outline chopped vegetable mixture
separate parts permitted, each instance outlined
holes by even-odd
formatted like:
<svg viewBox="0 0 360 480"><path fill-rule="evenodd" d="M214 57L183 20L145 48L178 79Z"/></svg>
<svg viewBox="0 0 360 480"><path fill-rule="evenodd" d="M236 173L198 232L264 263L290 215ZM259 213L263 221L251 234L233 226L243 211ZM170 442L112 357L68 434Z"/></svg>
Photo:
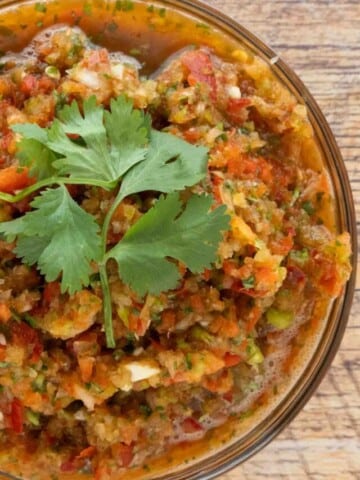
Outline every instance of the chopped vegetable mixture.
<svg viewBox="0 0 360 480"><path fill-rule="evenodd" d="M230 418L253 413L259 398L273 392L290 365L299 330L309 323L319 305L339 295L350 274L350 239L348 233L336 233L332 225L332 201L327 177L311 148L313 135L305 110L272 76L259 58L247 59L240 54L230 62L205 47L188 48L178 53L151 77L142 76L140 63L133 57L94 45L79 28L55 27L40 34L32 43L32 55L8 54L1 59L0 92L0 432L1 450L16 446L38 461L30 472L46 463L50 478L69 478L77 472L90 479L107 480L116 472L147 464L150 458L162 455L174 444L198 440Z"/></svg>

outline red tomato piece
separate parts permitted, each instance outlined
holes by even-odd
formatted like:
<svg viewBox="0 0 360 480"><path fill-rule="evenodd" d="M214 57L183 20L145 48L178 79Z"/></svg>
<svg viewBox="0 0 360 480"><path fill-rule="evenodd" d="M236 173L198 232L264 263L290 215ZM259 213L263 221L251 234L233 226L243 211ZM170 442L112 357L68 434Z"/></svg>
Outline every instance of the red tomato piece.
<svg viewBox="0 0 360 480"><path fill-rule="evenodd" d="M193 418L191 417L187 417L182 423L182 428L185 433L193 433L198 432L203 430L203 428L201 424Z"/></svg>
<svg viewBox="0 0 360 480"><path fill-rule="evenodd" d="M40 340L38 332L24 322L20 323L14 322L12 325L12 334L15 342L21 345L29 348L31 352L31 361L36 363L38 361L43 350L43 346Z"/></svg>
<svg viewBox="0 0 360 480"><path fill-rule="evenodd" d="M23 430L24 414L23 406L21 401L19 399L15 398L14 398L11 404L11 425L14 432L18 434L21 434Z"/></svg>
<svg viewBox="0 0 360 480"><path fill-rule="evenodd" d="M33 75L29 74L24 77L20 86L20 88L21 92L28 96L30 96L37 90L38 86L38 82L37 78Z"/></svg>
<svg viewBox="0 0 360 480"><path fill-rule="evenodd" d="M211 97L214 101L216 99L217 89L216 79L214 73L213 65L209 54L208 54L203 51L188 51L182 58L182 63L190 72L188 77L188 81L191 86L195 85L198 83L203 83L207 84L210 88Z"/></svg>
<svg viewBox="0 0 360 480"><path fill-rule="evenodd" d="M251 104L251 100L249 98L243 97L245 98L230 98L228 102L228 113L235 114L239 113L239 111L248 106Z"/></svg>

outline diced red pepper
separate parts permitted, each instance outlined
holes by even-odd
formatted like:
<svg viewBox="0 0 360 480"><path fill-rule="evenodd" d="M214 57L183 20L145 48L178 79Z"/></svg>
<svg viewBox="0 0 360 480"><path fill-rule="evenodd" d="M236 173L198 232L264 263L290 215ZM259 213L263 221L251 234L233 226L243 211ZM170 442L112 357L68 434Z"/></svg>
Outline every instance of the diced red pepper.
<svg viewBox="0 0 360 480"><path fill-rule="evenodd" d="M227 352L224 357L223 359L227 368L232 367L238 365L243 359L244 358L239 355L230 353L231 352Z"/></svg>
<svg viewBox="0 0 360 480"><path fill-rule="evenodd" d="M198 421L191 417L188 417L183 421L181 425L184 432L187 433L193 433L198 432L203 430L203 428L201 424Z"/></svg>
<svg viewBox="0 0 360 480"><path fill-rule="evenodd" d="M51 282L46 284L43 293L43 300L46 305L50 305L52 301L58 297L60 297L59 296L61 292L60 287L60 283L58 282Z"/></svg>
<svg viewBox="0 0 360 480"><path fill-rule="evenodd" d="M306 275L299 267L295 266L291 266L287 267L287 276L286 280L292 287L296 288L303 287L305 284L306 279Z"/></svg>
<svg viewBox="0 0 360 480"><path fill-rule="evenodd" d="M92 446L89 446L81 451L80 454L76 457L77 461L79 459L84 459L93 457L96 452L96 447Z"/></svg>
<svg viewBox="0 0 360 480"><path fill-rule="evenodd" d="M16 190L20 190L34 183L35 179L29 176L27 167L22 168L15 166L11 166L0 170L0 191L6 193L13 194Z"/></svg>
<svg viewBox="0 0 360 480"><path fill-rule="evenodd" d="M23 430L24 416L24 411L22 403L19 399L15 398L14 398L11 404L11 425L14 432L18 434L21 434Z"/></svg>
<svg viewBox="0 0 360 480"><path fill-rule="evenodd" d="M118 452L122 466L126 468L130 465L133 459L134 455L133 451L134 447L134 445L133 444L127 445L123 443L119 443L121 444L118 447Z"/></svg>
<svg viewBox="0 0 360 480"><path fill-rule="evenodd" d="M227 402L232 403L233 401L234 394L232 390L230 390L230 391L224 394L223 397Z"/></svg>
<svg viewBox="0 0 360 480"><path fill-rule="evenodd" d="M60 467L60 471L66 473L75 472L77 468L77 466L74 458L68 460L63 462Z"/></svg>

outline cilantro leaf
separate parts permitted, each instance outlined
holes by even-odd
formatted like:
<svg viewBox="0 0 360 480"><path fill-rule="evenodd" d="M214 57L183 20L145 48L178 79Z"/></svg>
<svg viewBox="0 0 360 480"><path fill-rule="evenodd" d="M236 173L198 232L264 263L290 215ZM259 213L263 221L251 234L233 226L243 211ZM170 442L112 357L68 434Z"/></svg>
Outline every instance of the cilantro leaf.
<svg viewBox="0 0 360 480"><path fill-rule="evenodd" d="M120 275L123 280L141 296L147 293L158 294L163 291L175 288L180 278L177 266L169 258L179 260L183 263L194 273L202 272L205 268L209 268L216 259L217 248L222 236L222 232L228 229L229 217L225 215L226 207L222 206L209 212L212 202L212 197L203 195L201 196L193 195L187 203L184 209L178 193L159 198L155 206L150 210L128 231L120 242L106 255L106 259L113 258L117 261Z"/></svg>
<svg viewBox="0 0 360 480"><path fill-rule="evenodd" d="M0 230L9 241L17 237L17 245L14 253L26 263L30 265L37 263L39 270L44 274L47 281L55 281L62 272L61 288L63 292L68 291L71 295L90 283L89 277L92 273L90 261L100 261L101 253L99 231L99 227L92 216L85 212L71 197L64 185L54 189L48 189L34 199L31 205L34 209L18 219L0 224Z"/></svg>
<svg viewBox="0 0 360 480"><path fill-rule="evenodd" d="M53 176L56 172L53 163L56 158L55 154L46 146L48 138L46 130L35 124L17 124L12 127L13 131L21 134L23 138L17 143L17 156L20 162L20 165L29 167L29 174L38 180L42 180Z"/></svg>
<svg viewBox="0 0 360 480"><path fill-rule="evenodd" d="M38 181L49 178L55 175L56 171L53 164L56 159L56 157L53 152L37 140L25 138L19 141L17 145L18 150L17 155L21 166L25 166L29 167L29 172L30 176L35 177Z"/></svg>
<svg viewBox="0 0 360 480"><path fill-rule="evenodd" d="M207 156L208 150L204 147L200 147L194 146L181 139L169 134L152 130L150 138L150 146L145 159L130 170L124 178L121 187L121 192L123 198L131 194L137 193L142 191L153 190L165 193L183 190L186 187L191 186L199 182L206 176L207 168Z"/></svg>
<svg viewBox="0 0 360 480"><path fill-rule="evenodd" d="M22 124L16 124L11 127L14 132L19 133L24 137L29 139L33 139L45 145L47 141L47 131L45 128L41 128L39 125L30 123L24 123Z"/></svg>
<svg viewBox="0 0 360 480"><path fill-rule="evenodd" d="M84 101L84 117L80 113L78 105L75 101L69 106L65 106L59 114L60 121L55 119L48 133L48 146L54 151L65 156L54 163L59 170L59 174L86 179L98 178L111 184L118 181L121 176L137 163L144 159L146 152L145 146L148 141L148 136L150 125L149 117L139 110L133 110L133 103L123 97L111 101L111 110L107 112L101 107L96 104L96 98L92 97ZM68 134L79 135L86 145L84 147L69 139Z"/></svg>
<svg viewBox="0 0 360 480"><path fill-rule="evenodd" d="M147 151L144 147L149 142L149 138L151 126L151 116L145 115L142 111L133 109L133 104L123 96L112 100L110 106L111 111L105 111L104 116L105 126L111 147L110 153L113 163L118 162L122 169L118 171L120 177L132 167L144 159Z"/></svg>
<svg viewBox="0 0 360 480"><path fill-rule="evenodd" d="M107 144L106 131L103 122L104 111L102 106L97 105L96 97L92 96L83 102L83 107L84 117L80 112L77 101L73 101L71 105L65 105L62 110L59 111L58 116L62 124L63 130L66 134L78 135L82 138L88 147L100 153L103 151L107 155Z"/></svg>

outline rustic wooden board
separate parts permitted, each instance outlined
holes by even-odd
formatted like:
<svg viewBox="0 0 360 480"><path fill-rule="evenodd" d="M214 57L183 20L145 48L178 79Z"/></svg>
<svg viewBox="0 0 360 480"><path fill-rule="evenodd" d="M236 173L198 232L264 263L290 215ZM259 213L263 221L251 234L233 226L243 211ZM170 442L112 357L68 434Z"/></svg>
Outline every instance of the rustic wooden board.
<svg viewBox="0 0 360 480"><path fill-rule="evenodd" d="M231 16L265 41L297 72L315 97L332 127L344 157L352 184L358 214L360 214L360 0L203 0ZM222 476L220 480L251 480L278 479L301 480L305 479L320 480L351 480L360 479L360 326L358 321L360 314L360 280L358 275L356 294L348 329L340 350L329 372L315 395L295 421L273 442L261 452L236 470Z"/></svg>

